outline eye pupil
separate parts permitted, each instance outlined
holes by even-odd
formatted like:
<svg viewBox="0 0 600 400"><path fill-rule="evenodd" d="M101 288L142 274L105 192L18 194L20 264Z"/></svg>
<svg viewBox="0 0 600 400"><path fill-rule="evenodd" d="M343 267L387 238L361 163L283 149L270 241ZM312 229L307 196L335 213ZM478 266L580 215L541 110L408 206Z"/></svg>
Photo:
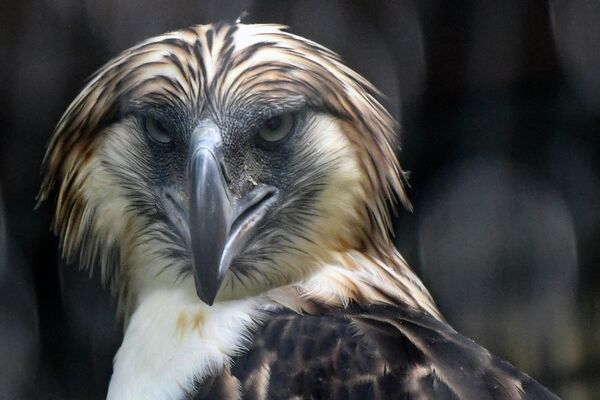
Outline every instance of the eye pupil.
<svg viewBox="0 0 600 400"><path fill-rule="evenodd" d="M148 117L150 118L146 118L144 122L146 131L149 137L155 142L162 144L168 144L172 142L172 137L168 134L166 129L163 124L159 121L153 118Z"/></svg>
<svg viewBox="0 0 600 400"><path fill-rule="evenodd" d="M265 122L265 127L270 130L276 130L280 128L282 124L282 119L280 116L276 116L269 119Z"/></svg>
<svg viewBox="0 0 600 400"><path fill-rule="evenodd" d="M164 132L166 131L163 125L160 121L156 120L154 120L154 122L156 126L156 127L160 132Z"/></svg>
<svg viewBox="0 0 600 400"><path fill-rule="evenodd" d="M294 130L296 117L295 114L287 113L271 117L263 122L257 130L259 140L259 144L261 143L266 146L271 146L282 141L286 137Z"/></svg>

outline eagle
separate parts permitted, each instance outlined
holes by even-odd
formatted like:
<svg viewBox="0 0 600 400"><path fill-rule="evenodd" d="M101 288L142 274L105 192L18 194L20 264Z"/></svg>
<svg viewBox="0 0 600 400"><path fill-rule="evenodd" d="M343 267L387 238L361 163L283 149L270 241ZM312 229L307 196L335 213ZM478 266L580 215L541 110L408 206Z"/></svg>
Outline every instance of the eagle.
<svg viewBox="0 0 600 400"><path fill-rule="evenodd" d="M175 399L556 399L555 395L521 371L455 331L442 316L427 289L398 252L392 240L391 213L400 204L410 207L405 191L406 181L397 156L397 123L379 101L382 96L372 84L344 64L336 53L277 24L218 23L194 26L152 38L126 50L96 72L64 113L49 141L42 167L43 180L37 201L51 199L54 205L52 229L58 235L64 261L97 271L117 299L119 320L125 325L122 342L116 353L107 398L111 400Z"/></svg>

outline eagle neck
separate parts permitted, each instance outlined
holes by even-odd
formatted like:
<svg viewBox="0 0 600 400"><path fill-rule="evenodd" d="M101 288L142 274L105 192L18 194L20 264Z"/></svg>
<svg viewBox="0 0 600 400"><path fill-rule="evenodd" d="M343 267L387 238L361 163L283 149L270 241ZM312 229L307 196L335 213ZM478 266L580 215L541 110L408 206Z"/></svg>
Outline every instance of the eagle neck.
<svg viewBox="0 0 600 400"><path fill-rule="evenodd" d="M201 302L190 288L166 288L152 291L139 300L138 305L129 320L121 346L115 356L113 374L109 385L108 400L153 399L182 399L194 391L195 387L207 377L219 374L229 363L232 357L248 347L250 333L264 317L262 302L256 298L215 303L210 307Z"/></svg>
<svg viewBox="0 0 600 400"><path fill-rule="evenodd" d="M298 284L278 289L270 293L270 297L281 305L299 312L321 312L323 307L342 311L350 304L359 304L365 306L376 304L384 304L421 310L439 320L443 319L430 294L416 274L412 270L391 244L385 247L372 248L367 251L352 250L339 254L334 261L324 266L308 280Z"/></svg>

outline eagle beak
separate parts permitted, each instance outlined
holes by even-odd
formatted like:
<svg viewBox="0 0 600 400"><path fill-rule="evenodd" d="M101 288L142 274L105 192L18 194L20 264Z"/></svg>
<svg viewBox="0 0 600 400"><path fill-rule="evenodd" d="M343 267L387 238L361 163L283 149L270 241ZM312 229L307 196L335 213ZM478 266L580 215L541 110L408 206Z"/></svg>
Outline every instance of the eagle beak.
<svg viewBox="0 0 600 400"><path fill-rule="evenodd" d="M200 299L208 305L212 305L233 259L240 254L257 231L269 208L274 202L277 192L275 188L263 185L257 187L240 197L236 197L229 188L221 147L221 138L220 131L213 123L200 126L194 134L195 141L192 145L190 161L190 194L189 199L190 235L193 269L197 293Z"/></svg>

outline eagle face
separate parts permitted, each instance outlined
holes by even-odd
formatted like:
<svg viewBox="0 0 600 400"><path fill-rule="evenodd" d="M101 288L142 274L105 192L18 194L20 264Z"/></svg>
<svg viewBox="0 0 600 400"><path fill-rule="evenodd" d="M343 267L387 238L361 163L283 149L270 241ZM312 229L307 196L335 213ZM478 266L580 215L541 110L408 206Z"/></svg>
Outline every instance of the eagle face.
<svg viewBox="0 0 600 400"><path fill-rule="evenodd" d="M229 116L226 110L204 110L198 115L166 105L146 105L108 129L106 141L98 155L98 163L103 167L91 172L90 179L97 182L93 190L106 193L97 209L126 210L127 225L135 226L133 235L117 231L113 233L126 248L133 249L127 264L137 269L131 273L153 274L158 279L169 270L184 280L193 275L198 296L210 305L221 287L220 298L233 298L262 292L272 287L286 284L307 275L317 262L332 256L327 252L340 251L344 241L351 241L352 210L356 207L360 178L354 157L335 119L303 104L281 102L277 108L267 105L249 107L240 114L236 108ZM346 237L330 228L337 225L347 223ZM112 221L110 227L119 227L119 221ZM319 139L323 134L331 140Z"/></svg>
<svg viewBox="0 0 600 400"><path fill-rule="evenodd" d="M67 262L78 258L83 265L101 264L103 279L111 282L125 300L155 288L177 285L193 288L204 303L253 295L306 278L347 251L365 246L371 236L387 237L389 220L386 203L395 194L402 196L400 172L394 153L394 121L374 98L374 89L361 77L343 65L335 54L315 43L283 31L278 25L215 24L190 28L151 39L129 49L100 69L64 114L50 142L45 162L46 176L40 195L42 201L57 186L54 230L59 234Z"/></svg>

